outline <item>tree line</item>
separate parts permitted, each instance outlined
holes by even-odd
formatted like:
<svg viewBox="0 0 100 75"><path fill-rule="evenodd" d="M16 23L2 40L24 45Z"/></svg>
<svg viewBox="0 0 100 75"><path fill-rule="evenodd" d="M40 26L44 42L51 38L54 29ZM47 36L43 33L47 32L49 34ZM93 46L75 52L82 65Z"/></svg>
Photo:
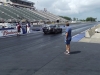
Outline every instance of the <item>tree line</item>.
<svg viewBox="0 0 100 75"><path fill-rule="evenodd" d="M67 20L80 21L96 21L97 19L98 18L88 17L85 19L81 19L75 18L71 19L70 17L66 16L59 16Z"/></svg>

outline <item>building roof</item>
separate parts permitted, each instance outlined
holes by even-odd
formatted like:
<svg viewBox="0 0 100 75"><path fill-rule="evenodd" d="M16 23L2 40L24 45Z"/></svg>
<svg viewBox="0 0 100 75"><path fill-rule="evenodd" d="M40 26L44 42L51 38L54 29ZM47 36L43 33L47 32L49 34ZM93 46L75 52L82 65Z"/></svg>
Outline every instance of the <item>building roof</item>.
<svg viewBox="0 0 100 75"><path fill-rule="evenodd" d="M35 3L30 1L25 0L20 0L22 1L30 3Z"/></svg>

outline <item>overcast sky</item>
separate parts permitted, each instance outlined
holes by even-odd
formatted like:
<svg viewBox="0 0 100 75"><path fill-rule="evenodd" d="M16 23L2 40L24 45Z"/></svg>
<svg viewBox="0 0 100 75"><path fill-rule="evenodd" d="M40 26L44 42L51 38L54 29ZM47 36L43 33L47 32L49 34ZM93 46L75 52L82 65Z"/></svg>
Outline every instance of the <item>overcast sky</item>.
<svg viewBox="0 0 100 75"><path fill-rule="evenodd" d="M40 10L43 10L45 8L50 12L56 15L65 16L69 16L67 17L75 18L73 17L80 19L86 19L88 17L93 17L98 19L99 21L100 19L100 0L29 0L27 1L31 1L35 3L35 7Z"/></svg>

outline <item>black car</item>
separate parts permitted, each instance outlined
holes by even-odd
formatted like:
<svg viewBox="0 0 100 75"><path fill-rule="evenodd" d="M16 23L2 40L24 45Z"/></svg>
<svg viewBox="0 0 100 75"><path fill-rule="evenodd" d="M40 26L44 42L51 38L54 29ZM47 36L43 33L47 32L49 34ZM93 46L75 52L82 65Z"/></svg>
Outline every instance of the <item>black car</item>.
<svg viewBox="0 0 100 75"><path fill-rule="evenodd" d="M46 25L42 28L44 33L44 34L51 33L62 33L62 27L61 29L59 25Z"/></svg>

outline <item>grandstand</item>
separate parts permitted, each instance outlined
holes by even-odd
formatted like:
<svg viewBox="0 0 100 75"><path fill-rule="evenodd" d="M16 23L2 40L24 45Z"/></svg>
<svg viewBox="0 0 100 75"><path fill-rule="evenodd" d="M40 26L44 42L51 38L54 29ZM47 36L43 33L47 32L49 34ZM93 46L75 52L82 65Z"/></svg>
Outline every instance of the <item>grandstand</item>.
<svg viewBox="0 0 100 75"><path fill-rule="evenodd" d="M0 0L0 22L16 22L20 21L24 19L25 20L27 20L31 22L41 22L39 21L44 22L45 21L56 22L58 20L62 21L60 22L65 22L66 20L49 12L44 10L43 11L37 10L36 10L34 6L36 4L34 3L29 1L19 0Z"/></svg>

